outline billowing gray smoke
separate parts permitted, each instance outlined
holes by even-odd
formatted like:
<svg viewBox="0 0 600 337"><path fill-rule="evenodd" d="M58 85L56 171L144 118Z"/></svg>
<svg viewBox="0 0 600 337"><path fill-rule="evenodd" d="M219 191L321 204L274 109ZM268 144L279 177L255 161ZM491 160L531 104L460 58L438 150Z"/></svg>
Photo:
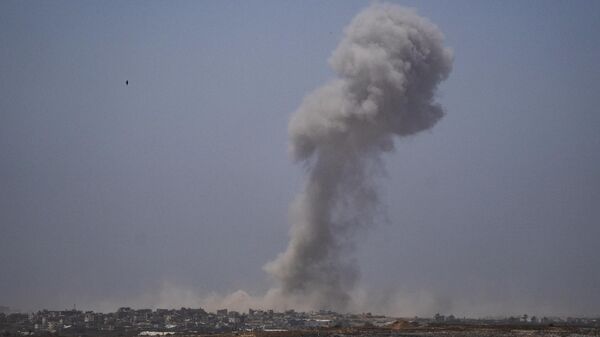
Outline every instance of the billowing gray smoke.
<svg viewBox="0 0 600 337"><path fill-rule="evenodd" d="M310 301L312 307L344 310L350 302L349 294L357 278L357 268L349 253L353 246L357 230L372 223L377 205L376 187L372 179L373 171L381 170L380 154L394 150L394 136L403 137L431 128L443 115L442 107L433 100L437 86L451 72L452 58L451 51L443 47L443 36L434 24L412 11L390 4L374 4L357 15L345 30L345 36L328 61L339 77L309 94L292 117L289 127L292 154L295 160L304 162L308 169L308 177L303 193L299 195L291 210L292 228L291 237L287 250L266 266L266 270L279 282L281 295Z"/></svg>

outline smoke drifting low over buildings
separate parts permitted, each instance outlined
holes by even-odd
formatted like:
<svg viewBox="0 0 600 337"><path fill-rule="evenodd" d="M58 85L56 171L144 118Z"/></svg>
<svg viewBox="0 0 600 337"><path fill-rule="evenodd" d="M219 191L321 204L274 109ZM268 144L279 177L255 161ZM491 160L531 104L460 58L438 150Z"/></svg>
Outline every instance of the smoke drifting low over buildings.
<svg viewBox="0 0 600 337"><path fill-rule="evenodd" d="M370 330L366 335L398 335L399 330L413 330L411 335L435 336L441 326L450 327L454 326L471 327L481 333L481 327L518 327L531 330L554 326L575 327L591 333L597 332L600 327L600 319L572 318L549 318L524 315L499 319L469 319L437 314L432 318L419 318L401 319L368 313L354 314L342 314L330 311L298 312L291 310L283 312L249 309L246 313L221 309L214 312L208 312L201 308L161 309L134 309L127 307L121 307L116 312L106 313L74 310L52 311L46 310L30 313L0 313L0 333L4 336L25 336L29 335L42 336L54 335L67 336L126 336L139 335L143 336L217 334L237 334L257 332L285 332L302 331L306 333L322 331L332 335L339 335L339 331L354 332L359 335L365 335L364 328L384 330ZM486 331L486 336L503 336ZM555 332L553 336L561 335Z"/></svg>
<svg viewBox="0 0 600 337"><path fill-rule="evenodd" d="M250 309L244 313L222 309L212 313L200 308L162 309L132 309L128 307L123 307L112 313L100 313L74 310L54 311L44 310L33 313L0 314L0 331L6 334L41 335L52 333L63 335L150 335L220 333L242 331L300 330L304 329L325 328L336 326L362 326L367 323L384 324L392 318L368 314L354 315L344 315L333 312L323 311L307 313L290 310L283 312Z"/></svg>

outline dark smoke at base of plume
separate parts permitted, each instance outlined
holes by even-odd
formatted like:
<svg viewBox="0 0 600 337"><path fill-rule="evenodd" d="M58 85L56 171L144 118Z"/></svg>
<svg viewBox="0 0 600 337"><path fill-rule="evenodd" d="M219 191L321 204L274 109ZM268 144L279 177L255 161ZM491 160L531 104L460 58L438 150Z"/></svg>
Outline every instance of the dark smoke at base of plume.
<svg viewBox="0 0 600 337"><path fill-rule="evenodd" d="M294 159L305 163L308 169L308 177L303 191L292 206L291 213L292 228L290 241L286 251L264 267L278 282L280 295L316 309L345 310L351 302L350 293L357 281L358 269L352 255L356 230L371 225L378 204L376 187L373 181L373 172L383 170L379 155L394 150L394 136L407 136L432 127L444 115L441 106L434 101L437 85L449 75L452 65L452 52L443 46L443 36L436 26L412 10L389 4L374 4L357 15L345 30L346 34L328 61L339 77L309 94L292 117L289 126L291 152Z"/></svg>

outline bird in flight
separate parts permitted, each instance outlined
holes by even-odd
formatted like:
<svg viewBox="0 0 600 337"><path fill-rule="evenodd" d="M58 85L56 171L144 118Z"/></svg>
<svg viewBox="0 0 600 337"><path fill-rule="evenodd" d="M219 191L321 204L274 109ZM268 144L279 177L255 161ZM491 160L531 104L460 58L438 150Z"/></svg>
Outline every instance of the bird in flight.
<svg viewBox="0 0 600 337"><path fill-rule="evenodd" d="M127 87L129 82L127 79L125 82L125 83Z"/></svg>

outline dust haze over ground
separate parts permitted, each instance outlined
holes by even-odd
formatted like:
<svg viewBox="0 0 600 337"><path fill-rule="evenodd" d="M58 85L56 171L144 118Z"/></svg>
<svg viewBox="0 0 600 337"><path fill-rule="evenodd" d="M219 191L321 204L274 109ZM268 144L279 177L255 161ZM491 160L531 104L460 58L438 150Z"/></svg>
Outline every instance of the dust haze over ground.
<svg viewBox="0 0 600 337"><path fill-rule="evenodd" d="M450 74L453 54L443 46L443 36L436 26L413 11L389 4L374 4L357 15L345 30L345 35L330 59L330 64L339 77L308 95L293 116L289 126L291 143L290 150L294 159L306 166L308 177L303 191L298 197L291 210L292 232L287 250L264 267L279 283L281 295L306 302L318 309L346 310L351 301L350 294L357 280L358 267L353 259L352 250L359 230L371 226L378 204L377 188L373 176L382 169L379 155L394 150L394 137L404 137L430 128L444 115L441 106L434 101L435 89Z"/></svg>

